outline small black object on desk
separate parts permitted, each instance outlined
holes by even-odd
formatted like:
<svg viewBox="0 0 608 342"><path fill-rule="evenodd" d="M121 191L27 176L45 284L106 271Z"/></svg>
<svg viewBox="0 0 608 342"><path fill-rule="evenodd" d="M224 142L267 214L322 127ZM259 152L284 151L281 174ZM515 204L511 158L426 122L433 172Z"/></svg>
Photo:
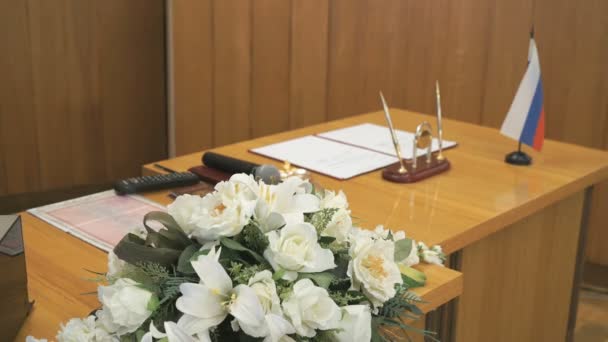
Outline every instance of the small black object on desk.
<svg viewBox="0 0 608 342"><path fill-rule="evenodd" d="M519 142L518 149L518 150L510 153L506 155L505 160L505 162L513 165L524 166L530 165L532 162L532 157L527 154L521 150L521 142Z"/></svg>

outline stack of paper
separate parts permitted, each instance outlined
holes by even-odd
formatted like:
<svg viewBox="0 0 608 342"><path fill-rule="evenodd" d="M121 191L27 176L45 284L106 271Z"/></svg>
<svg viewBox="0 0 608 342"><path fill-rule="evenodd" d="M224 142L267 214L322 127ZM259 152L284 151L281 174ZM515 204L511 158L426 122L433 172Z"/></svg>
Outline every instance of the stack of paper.
<svg viewBox="0 0 608 342"><path fill-rule="evenodd" d="M282 161L286 161L303 168L339 179L348 179L389 165L398 161L388 128L370 123L365 123L358 125L294 139L253 149L252 152ZM402 148L401 154L404 159L411 159L413 155L413 133L397 130L396 133ZM443 140L443 148L445 149L455 146L456 142ZM438 139L433 139L432 146L434 151L438 150ZM417 155L425 154L426 150L418 149Z"/></svg>

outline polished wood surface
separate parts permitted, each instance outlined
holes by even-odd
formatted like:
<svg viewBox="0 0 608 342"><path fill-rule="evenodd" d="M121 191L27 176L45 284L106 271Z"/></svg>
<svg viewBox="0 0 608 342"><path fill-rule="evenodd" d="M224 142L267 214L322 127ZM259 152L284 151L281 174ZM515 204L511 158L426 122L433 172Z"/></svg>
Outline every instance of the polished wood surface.
<svg viewBox="0 0 608 342"><path fill-rule="evenodd" d="M584 193L578 192L507 227L495 234L464 248L462 252L462 264L460 268L465 275L463 295L458 299L458 307L456 331L456 341L505 341L564 341L569 313L571 293L573 283L572 276L575 266L580 223L583 205Z"/></svg>
<svg viewBox="0 0 608 342"><path fill-rule="evenodd" d="M416 239L420 239L432 244L440 243L448 253L459 250L577 192L608 177L608 153L559 142L547 141L542 153L529 152L535 160L531 167L518 167L504 163L504 155L515 148L515 142L499 134L497 130L448 119L444 121L444 138L459 142L457 147L443 152L452 164L452 170L421 182L407 185L385 182L377 171L345 181L340 181L313 173L313 180L330 189L343 189L349 198L354 216L358 218L363 226L370 227L380 224L396 229L402 229ZM250 153L249 149L305 135L366 122L385 125L383 113L375 112L256 139L215 149L213 151L259 163L273 163L280 166L279 162ZM412 131L421 121L435 122L433 117L401 110L393 109L392 115L395 128ZM159 164L181 171L201 163L201 152L164 161ZM162 172L149 163L142 171L147 174Z"/></svg>
<svg viewBox="0 0 608 342"><path fill-rule="evenodd" d="M4 52L0 56L0 171L0 196L45 191L83 185L106 184L120 177L137 175L140 164L166 156L164 0L98 1L63 0L53 1L36 0L20 1L0 0L0 44Z"/></svg>
<svg viewBox="0 0 608 342"><path fill-rule="evenodd" d="M74 317L84 317L100 306L95 293L98 284L90 280L97 276L86 271L107 272L107 254L100 250L44 222L29 214L22 214L28 277L29 298L36 301L34 307L14 341L24 341L26 336L32 335L38 338L44 337L53 340L61 324ZM420 307L427 313L461 294L463 279L462 274L447 268L431 265L418 265L417 268L425 272L428 278L426 287L414 290L428 302ZM172 201L167 192L158 192L145 195L149 199L166 205Z"/></svg>
<svg viewBox="0 0 608 342"><path fill-rule="evenodd" d="M577 1L565 0L470 0L452 1L352 0L324 0L242 1L231 17L210 14L215 5L225 7L223 0L180 0L171 2L174 26L172 51L177 57L173 63L175 88L176 154L181 155L261 135L304 126L378 109L377 92L382 89L391 105L427 113L435 111L434 81L441 82L444 116L493 127L501 125L525 69L529 30L534 25L540 55L545 95L546 129L548 138L608 150L608 19L608 2L604 0ZM599 243L608 239L608 232L602 224L608 220L608 211L598 209L607 205L608 182L598 190L590 224L591 234L600 238L590 240L588 257L591 262L608 264L608 250ZM215 74L222 80L226 77L226 67L238 70L241 75L233 80L233 86L208 86ZM222 59L208 57L218 54L216 44L222 49ZM232 25L230 33L221 29L222 25ZM235 108L225 107L226 98L231 101ZM234 49L225 52L224 45L233 45ZM289 93L285 86L287 77L289 81ZM217 32L211 41L209 32Z"/></svg>

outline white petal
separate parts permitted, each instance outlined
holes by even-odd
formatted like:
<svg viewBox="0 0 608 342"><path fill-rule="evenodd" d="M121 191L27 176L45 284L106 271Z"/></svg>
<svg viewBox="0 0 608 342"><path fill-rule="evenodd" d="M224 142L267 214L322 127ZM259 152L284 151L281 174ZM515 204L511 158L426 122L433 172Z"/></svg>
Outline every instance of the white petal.
<svg viewBox="0 0 608 342"><path fill-rule="evenodd" d="M191 263L194 269L200 278L202 283L206 285L209 288L224 294L228 294L232 288L232 281L220 263L215 259L214 255L200 256L197 260L193 260Z"/></svg>
<svg viewBox="0 0 608 342"><path fill-rule="evenodd" d="M145 334L144 334L141 339L140 342L153 342L152 334L153 333L149 332ZM28 341L26 340L26 342L30 342Z"/></svg>
<svg viewBox="0 0 608 342"><path fill-rule="evenodd" d="M286 335L295 333L295 328L284 318L278 315L272 314L267 314L265 318L267 326L269 331L269 335L265 338L264 342L278 342L282 337Z"/></svg>
<svg viewBox="0 0 608 342"><path fill-rule="evenodd" d="M180 290L183 295L177 299L176 304L177 309L182 312L188 314L201 318L209 318L221 315L225 315L226 311L221 303L227 299L220 295L213 290L202 284L184 283L180 285Z"/></svg>
<svg viewBox="0 0 608 342"><path fill-rule="evenodd" d="M297 213L286 213L282 214L282 217L286 225L290 225L294 224L303 223L304 221L304 217L303 213L299 212Z"/></svg>
<svg viewBox="0 0 608 342"><path fill-rule="evenodd" d="M297 195L293 197L292 210L300 212L308 213L318 211L320 207L320 201L318 197L314 195L310 194L300 194L302 195Z"/></svg>
<svg viewBox="0 0 608 342"><path fill-rule="evenodd" d="M249 335L255 337L263 337L263 332L259 327L263 327L264 319L264 314L263 309L254 290L245 285L238 285L234 290L236 295L236 299L230 307L230 312L238 321L240 327Z"/></svg>
<svg viewBox="0 0 608 342"><path fill-rule="evenodd" d="M321 272L327 270L332 269L336 267L334 260L334 256L331 250L327 249L323 249L321 246L317 246L314 251L314 258L311 263L304 266L301 270L303 272Z"/></svg>
<svg viewBox="0 0 608 342"><path fill-rule="evenodd" d="M151 335L151 337L153 337L157 339L162 339L160 338L166 337L166 334L159 331L155 326L151 320L149 328L149 332Z"/></svg>
<svg viewBox="0 0 608 342"><path fill-rule="evenodd" d="M285 225L286 221L284 217L280 214L275 212L271 212L268 216L265 222L264 232L275 230Z"/></svg>
<svg viewBox="0 0 608 342"><path fill-rule="evenodd" d="M176 323L168 321L170 322L165 322L165 330L167 333L167 337L169 342L196 342L196 340L179 327Z"/></svg>
<svg viewBox="0 0 608 342"><path fill-rule="evenodd" d="M186 314L184 314L178 321L177 323L180 328L189 334L193 335L197 333L199 337L208 334L209 329L218 325L226 318L226 315L222 316L218 316L210 318L200 318Z"/></svg>

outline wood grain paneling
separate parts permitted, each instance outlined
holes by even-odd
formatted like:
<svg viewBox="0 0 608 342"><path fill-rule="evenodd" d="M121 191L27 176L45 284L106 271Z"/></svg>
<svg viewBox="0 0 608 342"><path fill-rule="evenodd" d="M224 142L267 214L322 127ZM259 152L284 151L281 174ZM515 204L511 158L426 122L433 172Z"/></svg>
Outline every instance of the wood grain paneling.
<svg viewBox="0 0 608 342"><path fill-rule="evenodd" d="M223 0L214 2L213 7L214 75L214 145L222 145L246 139L251 135L250 109L251 101L251 0Z"/></svg>
<svg viewBox="0 0 608 342"><path fill-rule="evenodd" d="M26 2L15 2L8 0L1 0L0 5L0 44L7 53L0 53L0 67L2 78L0 85L0 149L2 150L4 179L0 179L0 183L7 193L34 191L40 187L40 181L38 165L39 157L34 106L32 100L33 93L32 70L31 63L23 62L31 59L31 47L29 43L28 10Z"/></svg>
<svg viewBox="0 0 608 342"><path fill-rule="evenodd" d="M164 15L164 1L94 1L64 0L52 2L37 0L15 2L2 0L0 4L0 44L9 52L0 55L0 157L0 195L42 191L89 184L106 184L119 177L136 175L139 164L166 156L166 133Z"/></svg>
<svg viewBox="0 0 608 342"><path fill-rule="evenodd" d="M289 95L290 111L290 128L297 128L327 121L327 99L328 40L329 0L292 0L292 19L290 55L290 91Z"/></svg>
<svg viewBox="0 0 608 342"><path fill-rule="evenodd" d="M180 0L171 2L172 10L172 62L174 112L179 114L174 116L175 132L180 132L174 135L175 139L175 154L180 155L191 151L205 149L214 145L213 113L213 59L214 55L212 30L213 26L212 0Z"/></svg>
<svg viewBox="0 0 608 342"><path fill-rule="evenodd" d="M345 0L269 0L240 2L238 6L232 1L209 0L215 8L212 19L215 23L214 41L221 44L212 48L216 60L212 71L220 76L206 98L216 100L212 117L217 134L213 146L284 130L285 125L296 127L349 116L379 108L378 91L382 90L392 106L430 113L435 112L434 81L440 80L445 117L496 127L501 125L525 69L530 27L535 26L544 86L547 137L597 148L608 148L604 141L608 131L608 2L601 0L579 2L568 0L473 0L451 1ZM591 230L600 230L608 216L594 208ZM186 123L194 108L185 109L176 103L176 119ZM179 151L184 153L201 150L177 140ZM608 198L608 185L597 190L596 199ZM173 46L174 54L188 54L189 46ZM196 73L192 73L179 82L196 83ZM188 93L181 106L198 103ZM196 31L183 29L178 34L194 38ZM593 204L595 208L606 207L606 202ZM286 124L285 109L288 105L289 118ZM188 11L189 5L180 6L180 11ZM287 78L289 92L283 90ZM286 39L290 46L285 50Z"/></svg>
<svg viewBox="0 0 608 342"><path fill-rule="evenodd" d="M362 51L361 41L360 37L363 32L365 13L365 0L332 0L330 4L328 65L327 114L329 119L335 119L353 115L356 111L365 112L362 108L363 104L357 93L360 86L363 82L359 79L360 62L359 55Z"/></svg>
<svg viewBox="0 0 608 342"><path fill-rule="evenodd" d="M104 119L103 129L105 145L106 174L112 180L132 173L132 163L155 159L158 154L164 154L166 150L166 124L164 70L164 1L136 0L132 1L110 0L103 2L98 15L98 29L100 61L101 115ZM129 13L136 14L137 22L131 22Z"/></svg>
<svg viewBox="0 0 608 342"><path fill-rule="evenodd" d="M291 11L291 2L283 0L253 0L252 5L252 28L251 113L250 117L252 134L253 137L265 135L289 129L289 83L290 61Z"/></svg>
<svg viewBox="0 0 608 342"><path fill-rule="evenodd" d="M463 252L462 271L465 275L463 295L459 299L455 341L562 341L566 333L572 285L572 273L575 267L576 252L578 236L584 193L579 192L483 240L464 248ZM471 329L471 322L475 322L475 329ZM513 319L515 313L517 318Z"/></svg>
<svg viewBox="0 0 608 342"><path fill-rule="evenodd" d="M509 108L526 67L529 42L525 37L529 34L532 20L532 3L528 0L514 0L506 1L496 1L490 15L492 20L489 24L489 35L483 82L484 82L483 94L481 106L481 123L487 126L500 127L504 118L505 111Z"/></svg>

